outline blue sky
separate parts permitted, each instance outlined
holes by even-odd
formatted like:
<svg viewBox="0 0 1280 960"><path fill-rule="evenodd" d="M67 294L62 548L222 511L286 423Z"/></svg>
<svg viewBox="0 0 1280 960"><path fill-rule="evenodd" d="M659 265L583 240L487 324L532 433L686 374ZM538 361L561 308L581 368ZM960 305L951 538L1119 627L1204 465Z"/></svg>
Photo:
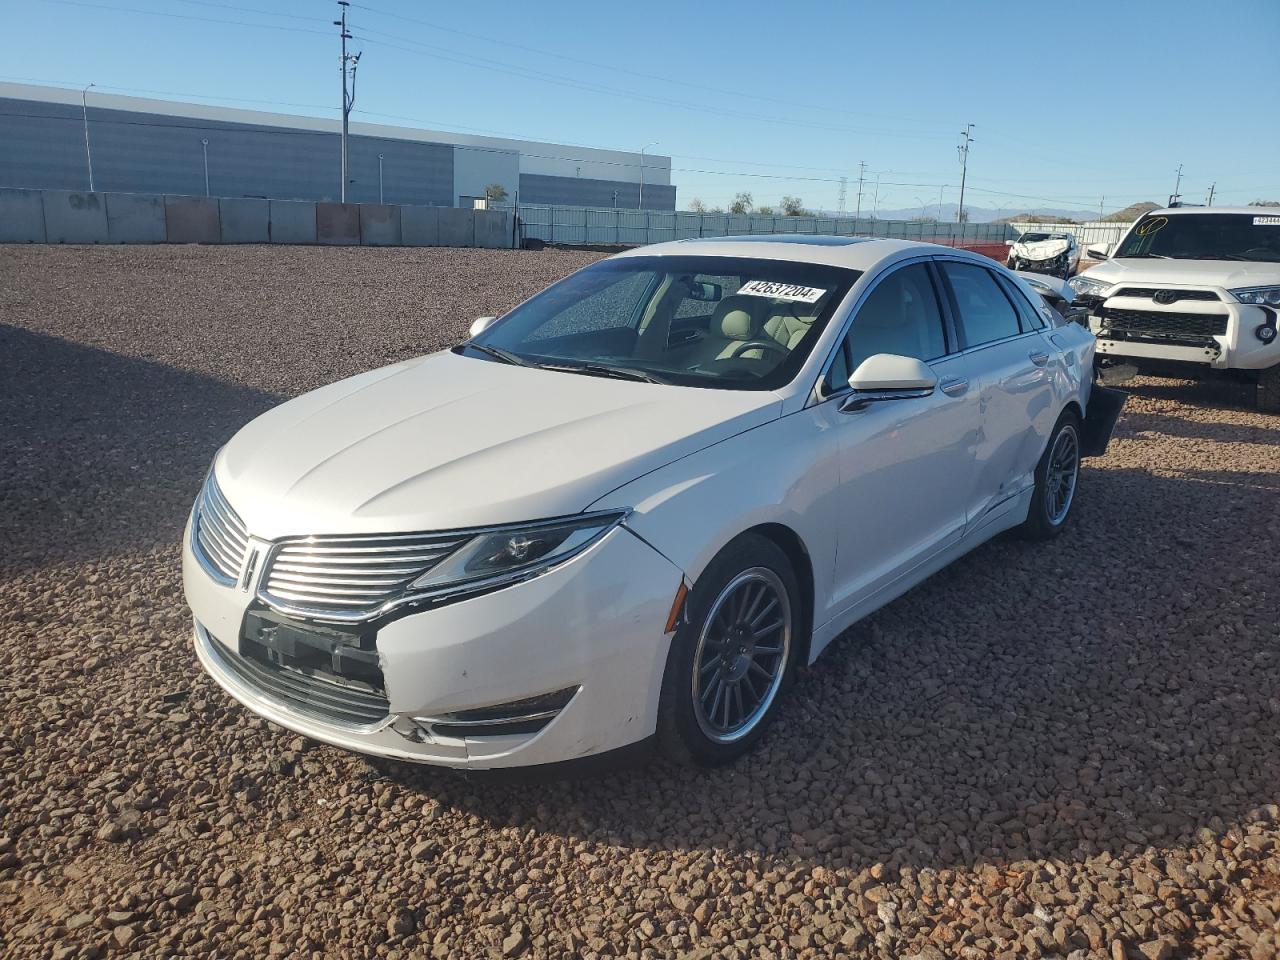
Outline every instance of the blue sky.
<svg viewBox="0 0 1280 960"><path fill-rule="evenodd" d="M877 172L882 210L956 201L960 179L955 147L964 124L975 124L966 203L1016 212L1038 208L1115 209L1136 200L1166 200L1181 162L1185 199L1199 203L1216 180L1216 204L1280 198L1280 3L1275 0L1032 3L974 2L605 3L600 0L453 3L353 0L348 17L362 55L355 119L524 137L631 151L657 140L652 152L671 156L682 207L696 196L715 206L748 189L759 204L796 194L809 206L836 209L840 176L849 177L847 209L854 209L860 160L868 166L862 209L869 210ZM338 113L336 3L326 0L29 0L7 7L8 41L0 79L79 86L92 81L105 91L335 117Z"/></svg>

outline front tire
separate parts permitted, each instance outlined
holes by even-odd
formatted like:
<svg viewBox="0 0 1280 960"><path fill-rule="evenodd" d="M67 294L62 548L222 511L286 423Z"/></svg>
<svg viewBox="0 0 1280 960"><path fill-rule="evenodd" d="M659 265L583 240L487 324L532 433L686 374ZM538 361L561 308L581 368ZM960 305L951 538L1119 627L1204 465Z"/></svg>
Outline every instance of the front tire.
<svg viewBox="0 0 1280 960"><path fill-rule="evenodd" d="M1280 363L1260 372L1258 376L1256 399L1256 407L1260 412L1273 413L1280 413Z"/></svg>
<svg viewBox="0 0 1280 960"><path fill-rule="evenodd" d="M657 731L660 748L674 761L703 766L719 766L745 754L755 745L774 716L778 700L790 684L805 622L796 575L786 555L773 541L756 534L745 534L728 545L713 559L686 598L684 615L672 641L660 697Z"/></svg>
<svg viewBox="0 0 1280 960"><path fill-rule="evenodd" d="M1046 540L1056 536L1063 530L1069 521L1078 483L1081 453L1080 420L1074 413L1068 410L1060 416L1035 472L1035 486L1027 518L1021 529L1026 538L1034 540Z"/></svg>

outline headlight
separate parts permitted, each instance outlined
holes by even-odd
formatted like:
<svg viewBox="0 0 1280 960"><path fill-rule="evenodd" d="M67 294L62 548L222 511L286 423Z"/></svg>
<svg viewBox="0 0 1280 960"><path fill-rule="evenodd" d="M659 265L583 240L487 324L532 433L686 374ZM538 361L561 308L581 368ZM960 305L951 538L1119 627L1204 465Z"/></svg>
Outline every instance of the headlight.
<svg viewBox="0 0 1280 960"><path fill-rule="evenodd" d="M490 588L530 577L567 560L591 546L625 518L626 512L611 511L570 518L495 529L479 533L408 586L407 593L430 593L475 588Z"/></svg>
<svg viewBox="0 0 1280 960"><path fill-rule="evenodd" d="M1235 289L1228 291L1242 303L1280 307L1280 286L1256 287Z"/></svg>
<svg viewBox="0 0 1280 960"><path fill-rule="evenodd" d="M1078 296L1087 296L1105 299L1115 285L1102 282L1084 275L1077 275L1069 280L1068 283Z"/></svg>

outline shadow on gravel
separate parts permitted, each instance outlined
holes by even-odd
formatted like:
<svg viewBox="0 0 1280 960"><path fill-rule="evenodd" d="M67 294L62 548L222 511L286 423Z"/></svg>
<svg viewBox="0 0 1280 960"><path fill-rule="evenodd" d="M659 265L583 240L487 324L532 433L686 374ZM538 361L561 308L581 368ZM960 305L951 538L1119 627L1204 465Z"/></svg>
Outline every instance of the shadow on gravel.
<svg viewBox="0 0 1280 960"><path fill-rule="evenodd" d="M1273 474L1222 469L1167 478L1136 469L1086 469L1074 526L1048 545L1003 538L976 551L854 628L800 678L759 751L729 768L701 773L659 763L595 778L533 784L490 777L470 778L412 767L379 768L407 787L495 823L636 848L759 854L767 865L942 868L1136 851L1187 842L1204 827L1216 836L1280 794L1280 654L1276 642L1280 594L1270 579L1280 527Z"/></svg>
<svg viewBox="0 0 1280 960"><path fill-rule="evenodd" d="M17 573L68 561L91 561L137 549L177 543L190 506L216 449L241 425L280 400L272 395L148 361L136 359L0 324L0 534L0 573Z"/></svg>
<svg viewBox="0 0 1280 960"><path fill-rule="evenodd" d="M1273 426L1252 426L1234 422L1225 431L1222 424L1165 414L1133 413L1126 411L1124 415L1124 437L1131 440L1135 434L1146 433L1157 437L1175 437L1181 439L1201 440L1211 444L1234 443L1256 444L1271 447L1280 444L1280 416L1273 417Z"/></svg>
<svg viewBox="0 0 1280 960"><path fill-rule="evenodd" d="M1256 411L1256 384L1227 376L1211 376L1204 379L1191 381L1145 377L1134 383L1123 384L1122 388L1138 397L1172 401L1200 408Z"/></svg>

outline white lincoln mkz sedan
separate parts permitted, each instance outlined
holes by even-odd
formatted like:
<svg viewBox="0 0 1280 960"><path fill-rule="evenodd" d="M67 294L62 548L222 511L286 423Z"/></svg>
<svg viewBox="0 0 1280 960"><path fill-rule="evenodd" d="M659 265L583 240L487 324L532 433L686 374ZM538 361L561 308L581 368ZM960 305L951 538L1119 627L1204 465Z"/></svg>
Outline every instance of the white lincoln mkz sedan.
<svg viewBox="0 0 1280 960"><path fill-rule="evenodd" d="M1020 526L1031 537L1051 537L1069 521L1082 457L1103 451L1124 396L1092 385L1094 336L1050 311L1023 281L989 259L913 241L789 236L661 243L600 261L545 290L501 318L476 320L469 340L450 350L358 375L287 402L248 424L216 455L184 536L184 576L200 662L229 693L259 715L321 741L384 757L479 769L539 764L603 753L654 738L669 756L706 765L731 760L758 740L795 672L848 626L1001 531Z"/></svg>

